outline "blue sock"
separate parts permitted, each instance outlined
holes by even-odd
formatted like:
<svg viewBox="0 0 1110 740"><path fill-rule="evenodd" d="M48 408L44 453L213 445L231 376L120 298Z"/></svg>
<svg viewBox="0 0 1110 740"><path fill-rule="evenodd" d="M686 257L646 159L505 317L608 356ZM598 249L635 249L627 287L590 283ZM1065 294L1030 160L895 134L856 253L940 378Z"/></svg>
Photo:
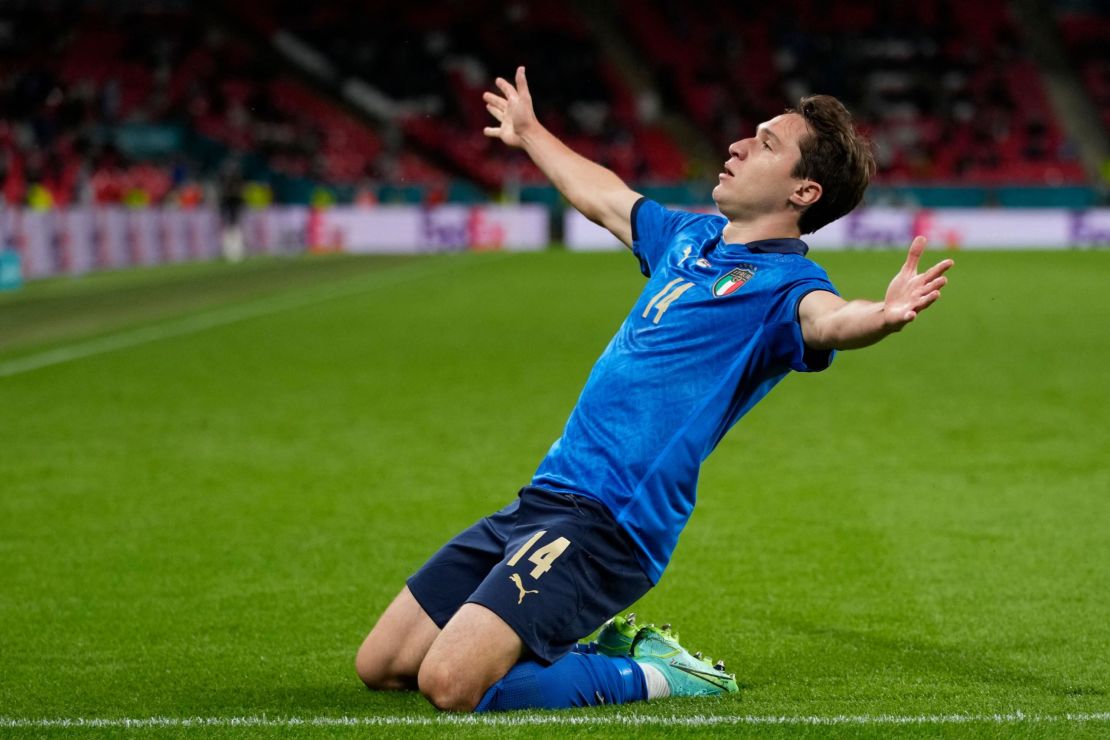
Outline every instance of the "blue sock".
<svg viewBox="0 0 1110 740"><path fill-rule="evenodd" d="M641 667L629 658L571 652L548 667L532 660L519 663L490 688L476 708L476 712L524 709L552 709L622 703L647 699L645 679Z"/></svg>

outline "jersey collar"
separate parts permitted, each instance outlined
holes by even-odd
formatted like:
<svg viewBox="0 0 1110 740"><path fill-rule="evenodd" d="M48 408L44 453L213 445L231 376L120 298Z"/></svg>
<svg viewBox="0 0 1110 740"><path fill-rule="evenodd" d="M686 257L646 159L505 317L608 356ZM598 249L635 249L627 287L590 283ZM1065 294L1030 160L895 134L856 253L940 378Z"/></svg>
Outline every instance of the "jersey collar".
<svg viewBox="0 0 1110 740"><path fill-rule="evenodd" d="M805 256L808 251L808 245L800 239L794 238L774 238L752 241L745 245L749 250L757 252L770 252L784 254L796 254L800 256Z"/></svg>
<svg viewBox="0 0 1110 740"><path fill-rule="evenodd" d="M719 242L723 247L740 246L754 252L764 253L795 254L805 257L809 248L805 242L796 238L776 238L756 240L748 243L734 245L724 242L723 238L719 237Z"/></svg>

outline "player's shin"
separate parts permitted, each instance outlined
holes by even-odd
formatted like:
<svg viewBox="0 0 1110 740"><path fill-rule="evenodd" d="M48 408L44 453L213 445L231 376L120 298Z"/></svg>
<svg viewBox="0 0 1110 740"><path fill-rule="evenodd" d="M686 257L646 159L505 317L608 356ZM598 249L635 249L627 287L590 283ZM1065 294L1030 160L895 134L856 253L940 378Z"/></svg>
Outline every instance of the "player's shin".
<svg viewBox="0 0 1110 740"><path fill-rule="evenodd" d="M647 693L643 669L634 661L628 658L572 652L548 666L532 661L526 661L518 664L488 690L475 711L504 711L522 709L553 709L624 703L647 699Z"/></svg>

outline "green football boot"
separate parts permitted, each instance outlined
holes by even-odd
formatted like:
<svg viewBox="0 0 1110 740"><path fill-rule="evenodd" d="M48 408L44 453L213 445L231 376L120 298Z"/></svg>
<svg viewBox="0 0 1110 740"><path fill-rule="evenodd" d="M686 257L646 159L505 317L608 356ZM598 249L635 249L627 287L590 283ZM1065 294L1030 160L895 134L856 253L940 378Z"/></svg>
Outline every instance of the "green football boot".
<svg viewBox="0 0 1110 740"><path fill-rule="evenodd" d="M703 659L700 652L692 655L678 643L677 636L668 629L650 626L640 629L631 645L631 657L638 663L655 667L662 673L670 687L672 696L709 696L738 692L738 686L734 674L725 673L723 660L711 665L711 659Z"/></svg>
<svg viewBox="0 0 1110 740"><path fill-rule="evenodd" d="M599 633L596 642L597 652L610 657L630 657L632 644L640 628L635 625L636 615L633 611L626 616L618 615L606 622Z"/></svg>

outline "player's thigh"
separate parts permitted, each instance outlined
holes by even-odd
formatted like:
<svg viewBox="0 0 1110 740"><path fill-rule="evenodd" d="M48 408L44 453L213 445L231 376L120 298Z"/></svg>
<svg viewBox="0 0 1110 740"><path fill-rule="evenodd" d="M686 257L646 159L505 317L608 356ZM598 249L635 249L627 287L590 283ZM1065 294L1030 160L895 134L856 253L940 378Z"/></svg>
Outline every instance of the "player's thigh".
<svg viewBox="0 0 1110 740"><path fill-rule="evenodd" d="M502 678L522 657L524 646L519 636L499 615L478 604L468 603L463 605L435 639L426 655L419 674L419 689L437 708L447 711L471 711L476 707L489 687Z"/></svg>
<svg viewBox="0 0 1110 740"><path fill-rule="evenodd" d="M441 631L416 600L406 586L387 608L363 642L357 654L355 664L359 676L368 687L376 689L415 689L419 669L429 649Z"/></svg>

